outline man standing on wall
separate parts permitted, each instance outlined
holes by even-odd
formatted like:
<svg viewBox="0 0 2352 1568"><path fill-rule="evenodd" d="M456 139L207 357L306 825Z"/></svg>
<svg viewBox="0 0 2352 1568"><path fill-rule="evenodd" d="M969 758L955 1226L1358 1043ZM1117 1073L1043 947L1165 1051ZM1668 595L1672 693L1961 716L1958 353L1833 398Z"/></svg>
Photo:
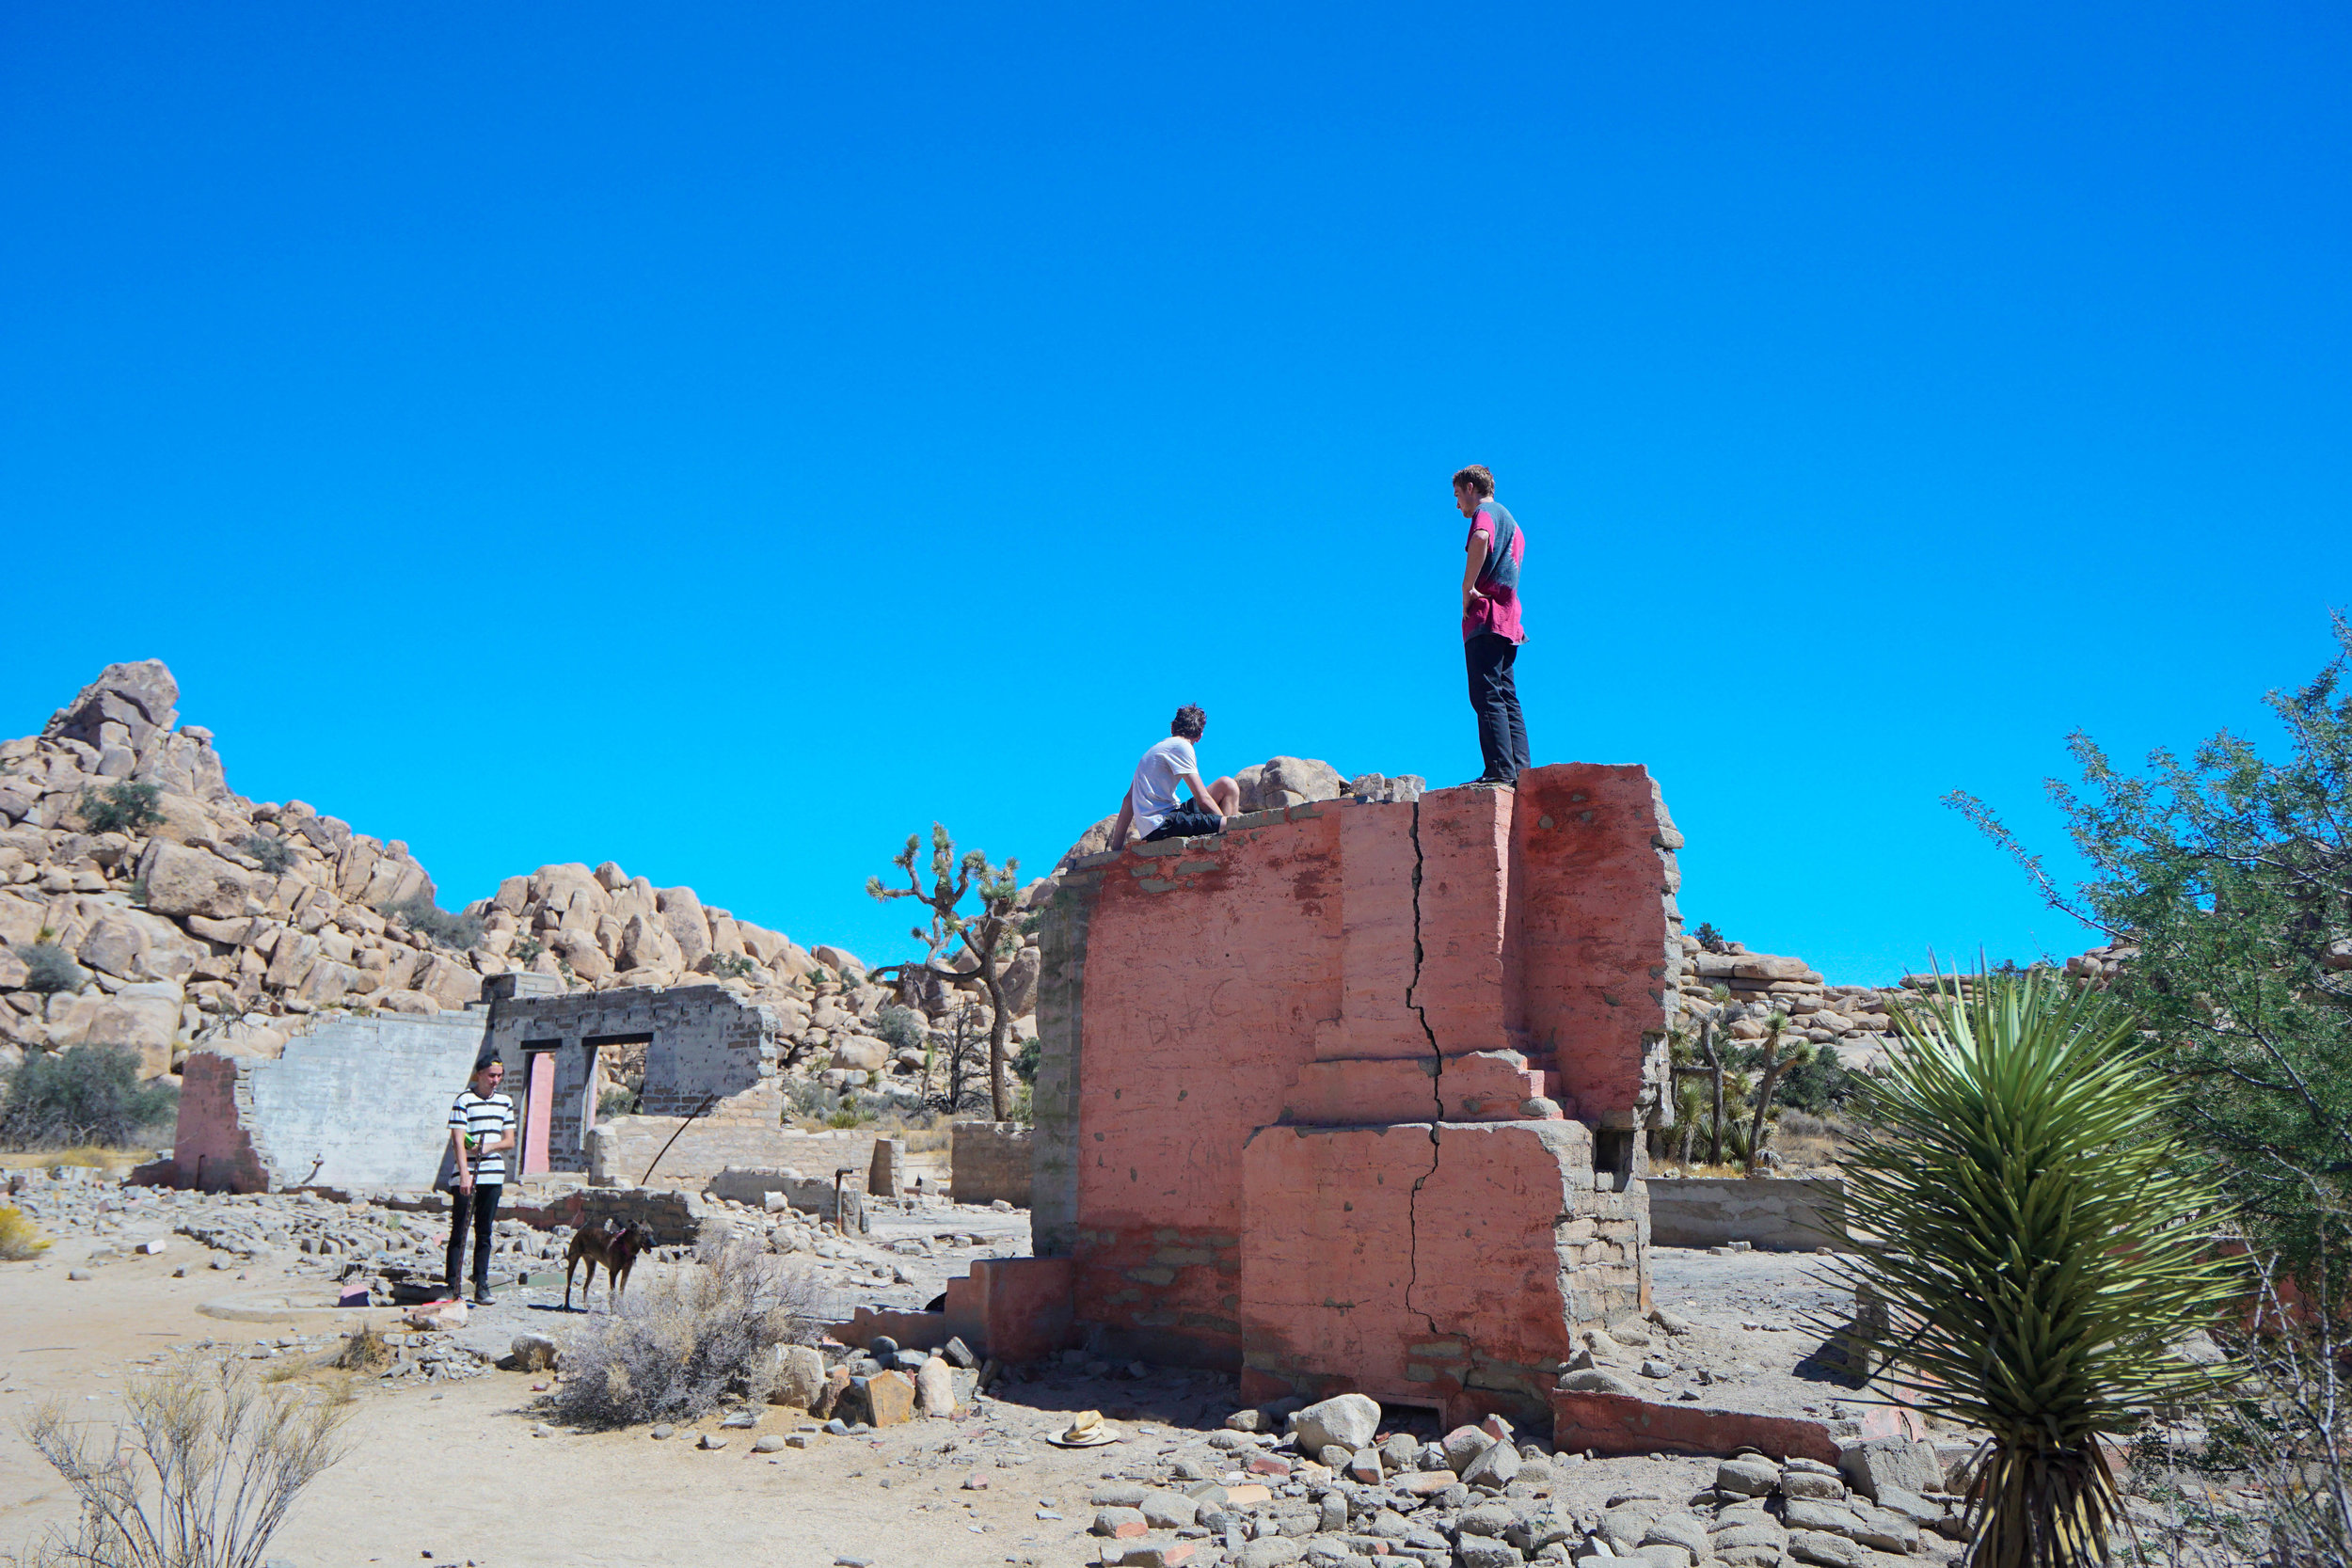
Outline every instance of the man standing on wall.
<svg viewBox="0 0 2352 1568"><path fill-rule="evenodd" d="M1174 714L1169 737L1151 746L1138 764L1110 836L1110 848L1122 848L1132 828L1147 842L1175 837L1201 836L1221 832L1224 818L1238 809L1239 786L1232 777L1220 777L1212 784L1203 784L1192 746L1205 732L1205 711L1196 705L1184 705ZM1191 800L1180 803L1177 794L1179 784L1190 787Z"/></svg>
<svg viewBox="0 0 2352 1568"><path fill-rule="evenodd" d="M1485 465L1470 465L1452 476L1456 507L1470 523L1461 591L1463 632L1470 697L1477 721L1484 770L1475 784L1513 784L1519 771L1531 766L1528 741L1512 672L1518 651L1524 639L1518 586L1524 537L1508 510L1494 499L1495 480Z"/></svg>
<svg viewBox="0 0 2352 1568"><path fill-rule="evenodd" d="M474 1235L474 1301L481 1306L493 1305L488 1279L494 1225L505 1174L505 1151L516 1145L516 1113L510 1099L499 1091L504 1068L496 1055L486 1051L479 1057L469 1085L453 1101L448 1123L454 1159L452 1198L452 1227L447 1249L445 1280L453 1296L460 1294L469 1223Z"/></svg>

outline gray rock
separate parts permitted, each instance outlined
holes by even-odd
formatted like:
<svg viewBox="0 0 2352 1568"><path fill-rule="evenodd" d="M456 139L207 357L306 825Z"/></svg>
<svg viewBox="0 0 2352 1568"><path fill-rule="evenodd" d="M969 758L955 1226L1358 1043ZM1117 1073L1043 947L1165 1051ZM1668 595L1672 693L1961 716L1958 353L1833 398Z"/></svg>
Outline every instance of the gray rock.
<svg viewBox="0 0 2352 1568"><path fill-rule="evenodd" d="M1516 1568L1527 1560L1517 1547L1498 1538L1466 1535L1456 1545L1455 1561L1459 1568Z"/></svg>
<svg viewBox="0 0 2352 1568"><path fill-rule="evenodd" d="M527 1332L515 1337L511 1345L511 1352L519 1368L527 1371L544 1370L557 1365L558 1348L554 1339L545 1335Z"/></svg>
<svg viewBox="0 0 2352 1568"><path fill-rule="evenodd" d="M1461 1473L1461 1482L1467 1486L1482 1485L1499 1488L1509 1484L1518 1473L1521 1464L1517 1449L1507 1441L1491 1442Z"/></svg>
<svg viewBox="0 0 2352 1568"><path fill-rule="evenodd" d="M1708 1539L1717 1556L1736 1547L1750 1546L1769 1547L1776 1553L1786 1548L1789 1532L1784 1528L1768 1517L1759 1520L1743 1522L1710 1531Z"/></svg>
<svg viewBox="0 0 2352 1568"><path fill-rule="evenodd" d="M775 1433L766 1433L757 1438L753 1445L753 1451L760 1453L772 1453L784 1450L788 1446L785 1434Z"/></svg>
<svg viewBox="0 0 2352 1568"><path fill-rule="evenodd" d="M1672 1375L1674 1369L1671 1364L1658 1357L1648 1357L1644 1360L1639 1368L1640 1375L1654 1379L1662 1379Z"/></svg>
<svg viewBox="0 0 2352 1568"><path fill-rule="evenodd" d="M1750 1497L1765 1497L1782 1482L1781 1468L1770 1460L1757 1457L1743 1457L1722 1462L1718 1468L1715 1483L1717 1490Z"/></svg>
<svg viewBox="0 0 2352 1568"><path fill-rule="evenodd" d="M1915 1493L1942 1489L1944 1470L1931 1445L1902 1437L1872 1438L1840 1451L1839 1469L1849 1486L1875 1501L1882 1487L1890 1486Z"/></svg>
<svg viewBox="0 0 2352 1568"><path fill-rule="evenodd" d="M652 1428L647 1435L657 1440L666 1439L674 1435L676 1429L671 1423L659 1423Z"/></svg>
<svg viewBox="0 0 2352 1568"><path fill-rule="evenodd" d="M1336 1471L1344 1471L1352 1462L1354 1455L1353 1450L1340 1444L1327 1444L1314 1456L1317 1462L1327 1468Z"/></svg>
<svg viewBox="0 0 2352 1568"><path fill-rule="evenodd" d="M1381 1445L1379 1449L1384 1468L1391 1471L1402 1471L1415 1466L1419 1452L1419 1443L1409 1433L1394 1433Z"/></svg>
<svg viewBox="0 0 2352 1568"><path fill-rule="evenodd" d="M711 1432L703 1433L699 1441L700 1448L707 1450L718 1450L726 1448L730 1439L722 1433Z"/></svg>
<svg viewBox="0 0 2352 1568"><path fill-rule="evenodd" d="M1789 1529L1822 1531L1851 1536L1858 1523L1855 1512L1845 1504L1817 1499L1790 1499L1786 1506L1785 1519Z"/></svg>
<svg viewBox="0 0 2352 1568"><path fill-rule="evenodd" d="M1138 1505L1148 1524L1154 1529L1179 1529L1192 1527L1198 1523L1200 1505L1196 1500L1180 1493L1167 1490L1153 1490L1144 1493Z"/></svg>
<svg viewBox="0 0 2352 1568"><path fill-rule="evenodd" d="M1639 1389L1621 1375L1603 1368L1596 1366L1568 1371L1559 1379L1557 1386L1562 1391L1603 1393L1639 1398Z"/></svg>
<svg viewBox="0 0 2352 1568"><path fill-rule="evenodd" d="M777 1354L774 1386L768 1397L771 1403L811 1410L819 1401L827 1380L823 1354L813 1346L791 1345L782 1347Z"/></svg>
<svg viewBox="0 0 2352 1568"><path fill-rule="evenodd" d="M1140 1509L1145 1497L1153 1489L1138 1482L1120 1482L1114 1481L1096 1486L1089 1495L1089 1505L1100 1508Z"/></svg>
<svg viewBox="0 0 2352 1568"><path fill-rule="evenodd" d="M1697 1519L1686 1513L1672 1513L1658 1519L1649 1526L1638 1544L1639 1547L1668 1545L1681 1548L1694 1560L1709 1556L1711 1548L1707 1531Z"/></svg>
<svg viewBox="0 0 2352 1568"><path fill-rule="evenodd" d="M1454 1470L1458 1475L1465 1471L1470 1463L1495 1444L1495 1439L1475 1426L1465 1425L1456 1428L1447 1433L1443 1440L1446 1467Z"/></svg>
<svg viewBox="0 0 2352 1568"><path fill-rule="evenodd" d="M1346 1529L1349 1513L1346 1497L1336 1488L1324 1494L1320 1505L1320 1513L1317 1528L1320 1532L1338 1532Z"/></svg>
<svg viewBox="0 0 2352 1568"><path fill-rule="evenodd" d="M960 1338L951 1337L942 1349L940 1354L957 1368L973 1369L978 1365L977 1357Z"/></svg>
<svg viewBox="0 0 2352 1568"><path fill-rule="evenodd" d="M1327 1446L1337 1446L1350 1452L1368 1445L1375 1438L1382 1412L1379 1404L1368 1396L1352 1392L1311 1404L1296 1412L1292 1426L1301 1453L1315 1454Z"/></svg>
<svg viewBox="0 0 2352 1568"><path fill-rule="evenodd" d="M1799 1562L1814 1564L1820 1568L1864 1568L1872 1553L1845 1536L1816 1530L1791 1531L1787 1549L1788 1555Z"/></svg>
<svg viewBox="0 0 2352 1568"><path fill-rule="evenodd" d="M1090 1527L1093 1534L1104 1537L1118 1537L1123 1528L1136 1534L1149 1528L1149 1522L1138 1508L1115 1506L1099 1509Z"/></svg>
<svg viewBox="0 0 2352 1568"><path fill-rule="evenodd" d="M1782 1489L1789 1498L1818 1499L1834 1501L1842 1500L1846 1495L1846 1487L1837 1477L1798 1470L1791 1466L1785 1470L1782 1479Z"/></svg>
<svg viewBox="0 0 2352 1568"><path fill-rule="evenodd" d="M1285 1568L1288 1564L1297 1563L1304 1555L1302 1542L1287 1536L1273 1536L1252 1541L1243 1545L1235 1559L1236 1568Z"/></svg>

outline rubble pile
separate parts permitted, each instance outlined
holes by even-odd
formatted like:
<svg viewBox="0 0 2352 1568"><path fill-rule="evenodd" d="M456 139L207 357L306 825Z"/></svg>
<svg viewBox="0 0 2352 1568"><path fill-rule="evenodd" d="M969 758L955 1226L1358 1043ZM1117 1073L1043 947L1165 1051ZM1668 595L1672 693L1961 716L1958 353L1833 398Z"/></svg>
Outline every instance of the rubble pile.
<svg viewBox="0 0 2352 1568"><path fill-rule="evenodd" d="M1638 1562L1671 1568L1713 1562L1766 1568L1788 1562L1851 1568L1949 1556L1961 1528L1960 1500L1947 1492L1932 1447L1892 1438L1850 1447L1836 1466L1797 1458L1780 1464L1752 1449L1719 1465L1712 1485L1680 1497L1650 1490L1595 1491L1581 1481L1605 1476L1605 1467L1519 1435L1499 1416L1429 1438L1388 1429L1379 1404L1353 1393L1289 1413L1285 1435L1248 1430L1266 1423L1263 1411L1237 1412L1225 1430L1182 1444L1089 1495L1104 1563L1272 1568L1301 1562L1323 1568L1362 1568L1405 1558L1437 1568L1509 1568L1523 1563Z"/></svg>

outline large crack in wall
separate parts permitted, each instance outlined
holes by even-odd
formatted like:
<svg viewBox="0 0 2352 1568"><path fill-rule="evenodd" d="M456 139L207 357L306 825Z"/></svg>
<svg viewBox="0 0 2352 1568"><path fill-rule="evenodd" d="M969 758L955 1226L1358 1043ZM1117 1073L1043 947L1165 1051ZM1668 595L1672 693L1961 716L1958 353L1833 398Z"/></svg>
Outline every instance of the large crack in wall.
<svg viewBox="0 0 2352 1568"><path fill-rule="evenodd" d="M1436 1175L1440 1152L1441 1125L1444 1118L1443 1077L1444 1057L1417 994L1424 961L1422 928L1422 892L1425 857L1420 834L1421 801L1410 802L1410 834L1415 859L1411 880L1414 956L1412 977L1406 988L1406 1003L1420 1022L1432 1053L1433 1106L1430 1136L1431 1157L1429 1169L1414 1181L1408 1200L1408 1276L1404 1304L1408 1311L1419 1311L1413 1305L1413 1292L1418 1281L1418 1203L1423 1185ZM1421 1312L1434 1338L1443 1338L1444 1332L1428 1313Z"/></svg>

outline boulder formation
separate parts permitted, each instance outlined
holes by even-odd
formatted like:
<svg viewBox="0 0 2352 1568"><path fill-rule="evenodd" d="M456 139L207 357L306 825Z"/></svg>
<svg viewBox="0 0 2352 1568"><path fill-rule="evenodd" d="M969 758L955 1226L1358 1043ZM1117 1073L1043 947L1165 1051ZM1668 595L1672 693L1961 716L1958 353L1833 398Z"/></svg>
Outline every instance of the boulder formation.
<svg viewBox="0 0 2352 1568"><path fill-rule="evenodd" d="M548 865L503 880L495 895L452 913L438 910L437 884L402 841L373 838L303 801L256 802L231 790L209 730L177 723L178 683L160 660L110 665L33 736L0 743L0 1067L88 1041L135 1049L150 1075L168 1071L193 1048L270 1057L324 1009L371 1009L422 1013L463 1008L480 999L484 977L519 969L560 977L573 990L714 982L772 1006L785 1025L787 1065L839 1087L899 1081L924 1065L924 1050L880 1038L882 1009L900 1001L900 988L874 983L855 954L823 943L811 950L678 887L660 888L612 863ZM976 983L931 982L904 988L926 1027L953 1018ZM1036 993L1034 955L1013 964L1023 1011Z"/></svg>

